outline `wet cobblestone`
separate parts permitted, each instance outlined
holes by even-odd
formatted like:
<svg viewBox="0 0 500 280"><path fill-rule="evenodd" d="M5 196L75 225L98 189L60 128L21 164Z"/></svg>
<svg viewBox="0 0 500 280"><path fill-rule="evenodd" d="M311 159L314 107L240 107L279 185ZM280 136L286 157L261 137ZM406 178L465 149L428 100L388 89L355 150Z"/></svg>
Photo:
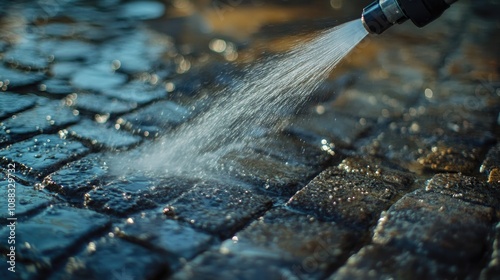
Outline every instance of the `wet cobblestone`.
<svg viewBox="0 0 500 280"><path fill-rule="evenodd" d="M204 177L192 170L182 174L161 173L141 159L149 146L166 139L208 109L223 87L235 88L246 73L247 63L282 49L301 35L303 25L332 27L320 18L358 18L364 3L339 1L271 1L257 5L255 1L230 1L219 7L204 1L142 1L138 0L78 1L0 2L0 197L7 197L8 163L15 163L16 196L16 275L7 270L8 243L0 240L0 279L401 279L498 279L500 275L500 146L499 35L499 4L488 0L458 1L435 22L420 30L408 22L390 29L382 36L368 36L312 95L301 111L292 116L280 109L274 113L284 118L282 132L255 130L244 151L234 151L221 158L219 173ZM7 240L6 213L0 211L2 240Z"/></svg>

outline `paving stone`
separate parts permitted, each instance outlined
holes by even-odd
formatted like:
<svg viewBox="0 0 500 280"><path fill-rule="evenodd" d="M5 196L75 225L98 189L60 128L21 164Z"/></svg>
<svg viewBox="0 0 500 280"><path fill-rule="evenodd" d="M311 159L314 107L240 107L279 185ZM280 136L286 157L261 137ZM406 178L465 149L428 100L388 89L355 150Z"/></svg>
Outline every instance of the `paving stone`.
<svg viewBox="0 0 500 280"><path fill-rule="evenodd" d="M46 36L53 37L67 37L71 36L75 33L75 29L76 29L74 25L65 23L59 23L55 22L57 23L49 23L44 25L40 27L38 32L41 33Z"/></svg>
<svg viewBox="0 0 500 280"><path fill-rule="evenodd" d="M40 91L44 92L49 93L52 95L60 95L64 96L72 93L75 91L68 81L62 80L60 80L52 78L53 79L43 81L40 83L38 87Z"/></svg>
<svg viewBox="0 0 500 280"><path fill-rule="evenodd" d="M80 142L62 139L55 135L40 135L33 138L7 146L6 148L0 150L0 161L6 164L14 162L20 173L28 175L29 174L38 177L43 176L55 170L64 164L81 156L88 152L88 148L82 145Z"/></svg>
<svg viewBox="0 0 500 280"><path fill-rule="evenodd" d="M228 236L232 234L237 230L245 225L250 219L271 207L271 200L261 195L254 194L244 188L216 182L205 182L198 185L165 207L163 211L165 215L190 223L195 227L216 235L223 236Z"/></svg>
<svg viewBox="0 0 500 280"><path fill-rule="evenodd" d="M439 262L431 258L422 256L409 251L387 246L375 245L370 245L364 247L350 258L347 263L328 279L371 279L407 279L411 280L426 279L468 279L468 266Z"/></svg>
<svg viewBox="0 0 500 280"><path fill-rule="evenodd" d="M116 182L111 182L106 185L96 187L84 195L84 201L83 205L98 212L124 217L143 210L157 208L157 204L145 195L152 184L148 181L135 180L131 178L124 183ZM135 190L131 190L132 186Z"/></svg>
<svg viewBox="0 0 500 280"><path fill-rule="evenodd" d="M0 82L2 86L0 88L5 91L6 90L29 85L34 84L44 79L44 75L36 72L30 72L7 68L7 67L0 65Z"/></svg>
<svg viewBox="0 0 500 280"><path fill-rule="evenodd" d="M352 145L355 140L356 140L373 125L373 120L369 119L350 116L336 112L331 109L325 109L323 105L319 105L315 110L320 110L321 113L316 113L296 122L289 128L286 130L298 136L305 135L309 138L318 139L317 141L326 140L332 141L334 143L342 141L338 144Z"/></svg>
<svg viewBox="0 0 500 280"><path fill-rule="evenodd" d="M74 73L78 71L83 67L82 62L76 61L57 61L51 65L51 69L50 72L53 76L54 78L59 79L70 79Z"/></svg>
<svg viewBox="0 0 500 280"><path fill-rule="evenodd" d="M299 191L288 201L287 205L297 210L312 214L322 220L331 220L351 226L364 228L369 227L375 223L380 213L389 207L398 197L402 196L403 192L410 188L410 179L403 175L379 166L378 168L374 162L375 170L380 169L380 171L371 172L371 163L365 163L367 168L359 168L359 164L352 164L348 161L344 161L339 167L333 167L325 170L315 178L304 188Z"/></svg>
<svg viewBox="0 0 500 280"><path fill-rule="evenodd" d="M146 244L149 246L158 248L167 252L178 258L177 262L179 265L181 261L191 259L208 248L212 244L213 237L205 233L199 232L188 226L172 220L167 219L159 212L152 214L140 214L127 219L119 228L118 236L140 244Z"/></svg>
<svg viewBox="0 0 500 280"><path fill-rule="evenodd" d="M43 187L53 192L55 192L69 199L83 200L83 194L91 190L94 186L99 184L99 180L108 173L108 166L103 155L91 154L76 161L71 162L65 165L61 168L45 177L42 183Z"/></svg>
<svg viewBox="0 0 500 280"><path fill-rule="evenodd" d="M122 114L130 111L136 108L137 104L118 100L109 98L105 96L98 94L80 93L78 94L70 94L66 99L66 103L71 105L75 107L80 110L103 115L111 115Z"/></svg>
<svg viewBox="0 0 500 280"><path fill-rule="evenodd" d="M268 212L262 217L243 230L237 233L235 237L222 243L219 252L230 253L251 259L257 257L262 260L266 259L268 264L272 264L277 267L282 267L289 270L299 279L323 278L328 275L343 263L349 256L351 252L361 240L362 235L342 227L332 222L321 222L311 216L296 213L281 209L275 209Z"/></svg>
<svg viewBox="0 0 500 280"><path fill-rule="evenodd" d="M227 155L223 160L224 164L230 167L229 174L258 188L280 196L290 197L321 171L318 167L312 168L304 164L289 163L285 161L278 160L275 158L253 152L249 153L239 154L235 153Z"/></svg>
<svg viewBox="0 0 500 280"><path fill-rule="evenodd" d="M164 88L156 86L139 81L128 82L125 86L115 89L111 89L103 91L103 94L110 97L132 102L139 104L145 104L153 101L159 99L166 97L167 94Z"/></svg>
<svg viewBox="0 0 500 280"><path fill-rule="evenodd" d="M140 137L132 135L126 132L118 130L105 124L101 124L88 120L83 120L77 124L70 127L62 132L66 135L73 137L92 146L96 149L102 149L102 148L114 150L123 150L138 145L142 140Z"/></svg>
<svg viewBox="0 0 500 280"><path fill-rule="evenodd" d="M480 205L500 209L500 190L497 186L483 182L477 178L454 173L448 174L438 174L433 176L427 183L425 190L429 192L438 193L467 202Z"/></svg>
<svg viewBox="0 0 500 280"><path fill-rule="evenodd" d="M35 263L36 267L42 270L49 269L70 252L71 248L79 247L80 243L87 238L101 231L109 226L108 218L91 211L73 208L58 206L47 208L44 212L29 219L18 222L16 229L16 254L17 258L30 261ZM8 234L8 230L2 230L0 235L4 237ZM6 250L7 244L1 244L1 249Z"/></svg>
<svg viewBox="0 0 500 280"><path fill-rule="evenodd" d="M88 242L85 249L81 251L78 255L70 257L62 269L47 278L51 279L106 279L111 277L111 279L156 279L160 276L168 273L170 269L168 259L162 254L123 240L119 238L107 237L102 238Z"/></svg>
<svg viewBox="0 0 500 280"><path fill-rule="evenodd" d="M491 183L496 182L500 182L500 144L497 144L497 145L490 149L487 154L485 159L482 164L480 168L480 172L483 173L487 174L489 177L487 181Z"/></svg>
<svg viewBox="0 0 500 280"><path fill-rule="evenodd" d="M37 99L34 95L20 95L8 92L2 92L0 95L0 119L8 117L18 112L23 111L35 106Z"/></svg>
<svg viewBox="0 0 500 280"><path fill-rule="evenodd" d="M0 193L1 197L5 198L6 202L9 194L9 189L14 189L15 191L16 199L15 216L18 217L26 215L33 212L46 206L50 203L54 202L54 198L50 195L43 191L37 189L33 186L26 185L18 180L14 177L9 177L13 179L9 182L7 175L3 173L0 173ZM4 219L10 217L6 206L4 211L0 212L0 217L3 221ZM15 173L11 173L12 175L16 175ZM12 185L15 188L11 188Z"/></svg>
<svg viewBox="0 0 500 280"><path fill-rule="evenodd" d="M188 109L170 101L160 101L129 114L123 116L117 120L117 124L121 127L137 134L141 134L145 136L156 137L181 124L189 119L190 113Z"/></svg>
<svg viewBox="0 0 500 280"><path fill-rule="evenodd" d="M47 56L43 56L40 52L36 50L35 46L32 46L31 43L22 43L24 44L17 45L13 47L8 51L3 54L3 61L12 66L16 68L23 69L29 71L34 70L45 69L49 67L49 61L51 59Z"/></svg>
<svg viewBox="0 0 500 280"><path fill-rule="evenodd" d="M43 40L39 45L40 50L43 52L54 56L54 60L57 62L66 61L91 61L97 59L96 53L97 51L96 47L86 42L77 40ZM86 71L90 71L90 69L85 69ZM82 77L80 74L76 77ZM87 81L94 81L92 80L84 80ZM78 69L81 71L83 69Z"/></svg>
<svg viewBox="0 0 500 280"><path fill-rule="evenodd" d="M21 140L40 133L50 133L70 124L77 122L80 119L70 109L63 105L58 101L47 102L44 100L42 104L31 110L20 113L2 122L2 126L0 132L0 144L6 144Z"/></svg>
<svg viewBox="0 0 500 280"><path fill-rule="evenodd" d="M495 218L495 212L492 208L470 203L442 194L419 190L406 195L391 207L387 212L383 213L375 230L373 238L373 243L388 246L392 246L402 249L449 264L462 265L477 263L485 253L490 243L489 238L492 225Z"/></svg>
<svg viewBox="0 0 500 280"><path fill-rule="evenodd" d="M109 65L103 64L96 66L89 67L81 69L72 75L71 84L76 88L84 90L97 91L97 92L118 87L126 83L128 77L123 74L114 72L112 72L111 63Z"/></svg>
<svg viewBox="0 0 500 280"><path fill-rule="evenodd" d="M189 263L179 272L171 276L170 279L180 280L185 279L240 279L244 280L259 279L265 280L278 279L294 279L289 270L277 267L269 263L267 259L263 259L258 257L250 257L228 253L224 253L214 250L210 250L197 257L194 261Z"/></svg>

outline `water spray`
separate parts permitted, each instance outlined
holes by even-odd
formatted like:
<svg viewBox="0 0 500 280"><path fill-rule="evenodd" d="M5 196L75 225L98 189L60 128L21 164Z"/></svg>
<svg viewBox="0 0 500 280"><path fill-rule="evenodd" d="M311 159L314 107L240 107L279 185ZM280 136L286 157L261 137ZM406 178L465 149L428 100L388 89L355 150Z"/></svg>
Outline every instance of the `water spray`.
<svg viewBox="0 0 500 280"><path fill-rule="evenodd" d="M410 19L417 27L423 27L436 19L457 0L377 0L363 9L362 19L363 25L369 33L376 34L381 34L390 27L395 24L400 24Z"/></svg>

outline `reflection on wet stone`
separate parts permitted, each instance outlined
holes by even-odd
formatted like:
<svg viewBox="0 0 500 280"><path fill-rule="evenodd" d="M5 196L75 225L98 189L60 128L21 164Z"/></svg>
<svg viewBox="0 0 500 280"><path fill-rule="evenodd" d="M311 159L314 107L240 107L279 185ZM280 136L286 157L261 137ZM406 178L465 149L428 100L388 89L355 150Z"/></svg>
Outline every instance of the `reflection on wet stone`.
<svg viewBox="0 0 500 280"><path fill-rule="evenodd" d="M281 118L283 131L272 131L257 122L243 150L234 149L219 158L216 167L200 175L194 165L181 174L158 171L170 158L160 156L158 162L144 160L144 153L160 154L177 134L204 117L226 87L230 93L248 81L248 63L284 50L309 36L297 35L332 26L332 12L336 20L359 17L363 3L332 1L240 1L171 1L135 0L0 2L0 182L7 183L7 164L15 162L18 226L16 230L16 277L22 279L209 279L498 279L500 274L500 233L499 92L498 55L498 4L493 1L459 1L433 24L421 30L408 23L393 28L381 37L368 36L309 97L302 109L291 116L285 107L271 112ZM0 279L12 279L4 255L0 259ZM0 242L0 252L9 252L8 244ZM8 197L7 187L0 189L0 196ZM5 227L0 232L2 239L9 234ZM147 149L160 141L159 149Z"/></svg>

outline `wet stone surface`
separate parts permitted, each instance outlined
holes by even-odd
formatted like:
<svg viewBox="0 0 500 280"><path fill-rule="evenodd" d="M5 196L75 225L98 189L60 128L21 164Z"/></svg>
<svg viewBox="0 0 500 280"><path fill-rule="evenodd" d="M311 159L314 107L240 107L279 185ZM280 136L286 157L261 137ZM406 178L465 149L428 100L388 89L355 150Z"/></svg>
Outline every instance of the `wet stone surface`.
<svg viewBox="0 0 500 280"><path fill-rule="evenodd" d="M56 135L41 135L30 139L10 145L5 148L0 150L0 161L5 164L10 162L14 162L21 173L39 177L51 172L58 168L67 162L71 161L87 153L89 149L79 142L63 139Z"/></svg>
<svg viewBox="0 0 500 280"><path fill-rule="evenodd" d="M72 208L57 206L47 208L41 213L31 218L22 221L22 227L18 227L16 233L17 254L18 258L23 260L28 263L32 270L39 271L50 270L50 267L56 264L72 248L79 247L81 241L95 233L103 230L110 225L106 217L93 212ZM7 236L8 232L3 230L0 236ZM2 244L1 250L6 250L5 244ZM58 226L63 224L64 227Z"/></svg>
<svg viewBox="0 0 500 280"><path fill-rule="evenodd" d="M411 182L404 174L389 170L388 174L384 174L388 169L374 165L373 170L368 162L363 162L367 169L358 169L356 160L346 160L337 167L332 167L324 171L310 182L306 187L299 191L288 201L287 205L297 210L312 214L321 220L329 220L356 227L370 227L376 220L379 214L386 209L411 186Z"/></svg>
<svg viewBox="0 0 500 280"><path fill-rule="evenodd" d="M0 133L0 145L7 144L22 140L34 135L44 133L52 133L65 126L79 121L79 117L74 114L69 108L63 105L58 101L49 101L43 99L39 101L40 105L31 110L25 111L13 116L10 118L3 121Z"/></svg>
<svg viewBox="0 0 500 280"><path fill-rule="evenodd" d="M70 127L62 132L61 132L69 137L77 139L88 144L96 149L105 149L116 150L125 149L137 145L141 142L142 138L135 136L123 131L117 130L113 127L111 127L88 120L84 120L75 125Z"/></svg>
<svg viewBox="0 0 500 280"><path fill-rule="evenodd" d="M261 195L253 194L250 190L217 182L207 182L198 185L169 204L163 209L163 213L168 216L191 224L195 227L210 233L221 236L229 236L241 228L254 217L271 207L271 200Z"/></svg>
<svg viewBox="0 0 500 280"><path fill-rule="evenodd" d="M0 197L8 197L8 176L16 182L16 275L9 272L5 256L10 250L7 243L7 211L0 210L0 279L459 279L498 279L500 274L500 179L499 147L500 77L498 69L499 22L500 4L489 0L457 1L438 20L421 29L408 22L391 28L382 36L367 36L318 88L304 96L308 101L291 117L287 108L275 108L283 130L271 131L257 123L244 147L225 154L211 172L195 173L197 166L182 173L169 173L162 164L176 160L165 156L149 162L143 158L162 153L176 133L205 113L225 88L230 92L248 82L248 67L259 58L279 53L316 34L316 29L333 27L331 19L357 18L364 5L355 1L224 1L216 4L205 1L107 0L61 1L0 1ZM161 149L147 150L150 145L162 141Z"/></svg>

